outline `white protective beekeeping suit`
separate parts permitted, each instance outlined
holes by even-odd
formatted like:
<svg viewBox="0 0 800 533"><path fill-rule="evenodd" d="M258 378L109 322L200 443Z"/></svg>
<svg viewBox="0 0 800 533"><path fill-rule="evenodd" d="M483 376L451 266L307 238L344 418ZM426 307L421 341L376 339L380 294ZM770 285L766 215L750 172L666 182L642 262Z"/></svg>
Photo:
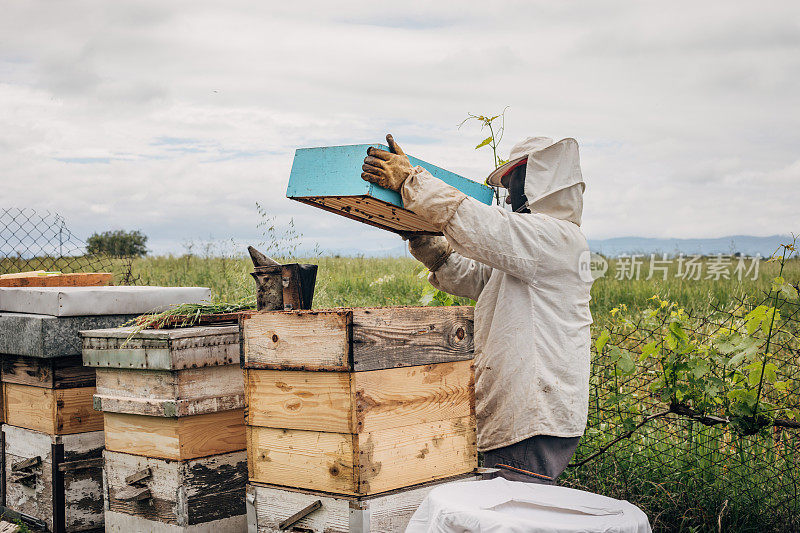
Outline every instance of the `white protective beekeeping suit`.
<svg viewBox="0 0 800 533"><path fill-rule="evenodd" d="M479 450L485 451L507 446L536 435L575 437L583 434L587 419L590 354L590 325L592 320L589 308L591 279L580 275L579 264L588 254L588 245L580 228L584 185L580 169L577 141L567 138L554 144L541 138L531 138L514 147L512 158L527 155L525 191L531 213L513 213L496 206L488 206L468 197L418 166L400 189L405 206L430 221L443 233L455 251L429 278L432 285L446 292L475 299L475 368Z"/></svg>

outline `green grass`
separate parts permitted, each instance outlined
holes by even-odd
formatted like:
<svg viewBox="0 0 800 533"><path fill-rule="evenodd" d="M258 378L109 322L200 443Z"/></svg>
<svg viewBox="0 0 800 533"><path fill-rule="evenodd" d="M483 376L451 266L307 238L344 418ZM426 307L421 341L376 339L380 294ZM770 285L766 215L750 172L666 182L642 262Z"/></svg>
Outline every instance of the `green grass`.
<svg viewBox="0 0 800 533"><path fill-rule="evenodd" d="M317 257L295 261L319 264L318 279L314 302L315 307L398 305L418 305L427 280L419 275L425 269L421 264L410 258L377 258ZM633 309L645 306L648 298L657 294L686 308L701 312L707 311L712 303L724 303L737 296L762 294L770 289L771 281L777 274L779 265L764 261L760 263L758 279L739 281L735 278L718 280L704 279L698 281L676 278L676 264L672 265L666 279L616 280L617 262L611 259L607 276L596 281L592 290L591 309L596 322L601 323L612 308L624 304ZM212 288L214 300L233 302L253 294L254 281L249 274L253 266L247 257L220 257L200 255L146 257L133 259L132 271L140 284L174 286L204 286ZM787 263L784 277L788 280L800 281L800 260L795 259ZM112 263L116 281L121 280L126 269L125 260L105 260L103 266ZM9 264L15 260L2 260L0 272L14 272L24 267ZM59 270L59 261L54 261L47 264L48 270ZM646 262L641 266L642 278L646 277L650 265Z"/></svg>
<svg viewBox="0 0 800 533"><path fill-rule="evenodd" d="M339 307L418 305L427 280L419 275L425 270L421 264L410 258L361 258L320 257L311 259L299 259L293 261L316 263L319 267L314 299L314 308ZM144 284L176 286L181 285L198 285L212 288L214 298L227 301L235 301L254 293L255 283L249 273L254 269L249 259L182 256L178 257L154 257L138 259L133 262L133 271Z"/></svg>
<svg viewBox="0 0 800 533"><path fill-rule="evenodd" d="M411 258L369 258L320 257L296 261L319 264L318 278L314 301L314 307L404 305L418 305L427 281L421 274L425 267ZM675 276L676 266L672 267L666 279L615 280L617 262L612 260L606 277L596 280L592 290L591 309L596 322L601 323L612 308L624 304L633 309L645 306L649 298L655 294L675 302L683 307L701 312L707 311L712 303L724 303L737 296L762 294L770 289L772 279L778 274L778 264L761 261L758 280L719 279L687 280ZM215 300L236 301L253 293L255 284L249 274L252 270L251 260L243 258L183 256L163 256L135 259L132 272L145 284L174 286L185 285L198 285L212 288ZM800 261L794 260L787 263L785 277L789 280L800 280ZM642 266L643 278L648 271L648 263Z"/></svg>

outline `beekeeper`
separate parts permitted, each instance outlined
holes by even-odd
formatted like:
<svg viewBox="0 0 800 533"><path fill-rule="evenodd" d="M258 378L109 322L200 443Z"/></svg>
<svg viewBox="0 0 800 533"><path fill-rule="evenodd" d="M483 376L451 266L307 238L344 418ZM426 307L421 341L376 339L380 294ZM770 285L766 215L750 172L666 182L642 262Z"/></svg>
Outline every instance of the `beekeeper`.
<svg viewBox="0 0 800 533"><path fill-rule="evenodd" d="M569 137L558 142L542 137L527 138L512 148L509 162L492 172L486 183L506 188L511 209L487 206L411 164L391 135L386 135L391 152L369 148L361 178L401 193L404 205L428 221L445 236L416 236L409 238L409 251L430 270L429 281L435 288L475 300L475 392L479 451L484 453L484 466L498 468L506 479L551 484L562 473L574 453L587 421L590 355L590 298L591 278L580 274L580 263L588 257L588 244L580 228L585 184L581 175L577 142Z"/></svg>

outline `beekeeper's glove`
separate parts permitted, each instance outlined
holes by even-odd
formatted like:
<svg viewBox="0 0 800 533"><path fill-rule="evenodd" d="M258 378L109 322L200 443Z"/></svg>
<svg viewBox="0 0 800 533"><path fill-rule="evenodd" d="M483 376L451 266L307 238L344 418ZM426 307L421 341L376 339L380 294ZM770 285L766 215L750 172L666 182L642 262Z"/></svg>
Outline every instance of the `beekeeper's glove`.
<svg viewBox="0 0 800 533"><path fill-rule="evenodd" d="M368 148L362 169L362 179L394 191L399 191L404 182L411 174L413 170L408 158L389 133L386 137L390 152L372 147Z"/></svg>
<svg viewBox="0 0 800 533"><path fill-rule="evenodd" d="M415 235L413 236L404 236L404 239L408 239L410 252L415 258L426 266L432 273L442 266L453 251L453 249L447 240L441 236Z"/></svg>

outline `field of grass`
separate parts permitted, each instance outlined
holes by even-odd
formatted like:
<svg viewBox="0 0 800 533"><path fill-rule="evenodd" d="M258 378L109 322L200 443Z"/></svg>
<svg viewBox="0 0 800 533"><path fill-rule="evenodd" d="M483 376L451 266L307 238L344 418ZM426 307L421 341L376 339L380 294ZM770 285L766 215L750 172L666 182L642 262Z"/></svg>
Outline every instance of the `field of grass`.
<svg viewBox="0 0 800 533"><path fill-rule="evenodd" d="M763 294L770 289L772 280L778 273L778 265L764 260L760 261L756 280L746 279L740 281L733 275L736 259L730 267L730 279L684 279L677 276L677 262L671 264L665 280L659 271L649 280L644 279L649 272L649 264L646 260L641 268L641 279L616 279L618 264L611 259L607 275L595 281L592 291L591 310L596 322L601 323L611 309L623 304L633 309L646 305L649 298L655 294L674 302L685 308L703 312L713 303L724 303L739 296ZM411 258L361 258L324 256L314 258L296 259L292 261L319 264L319 269L314 302L314 307L418 305L427 284L423 266ZM178 257L168 256L139 258L133 261L133 272L144 285L198 285L212 288L215 300L234 301L253 294L255 284L249 274L253 267L248 257L204 257L186 255ZM800 280L800 261L792 260L787 263L784 276L788 280ZM702 278L706 277L708 260L705 260Z"/></svg>

